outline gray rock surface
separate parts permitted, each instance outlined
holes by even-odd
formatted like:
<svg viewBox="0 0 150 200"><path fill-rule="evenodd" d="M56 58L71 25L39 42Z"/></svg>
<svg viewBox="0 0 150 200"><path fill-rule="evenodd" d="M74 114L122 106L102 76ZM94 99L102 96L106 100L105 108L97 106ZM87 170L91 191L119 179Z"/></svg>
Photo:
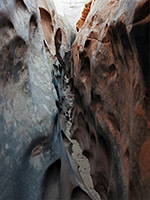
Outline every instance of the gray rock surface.
<svg viewBox="0 0 150 200"><path fill-rule="evenodd" d="M1 43L0 48L0 129L0 138L1 142L0 149L1 154L0 157L0 200L9 199L13 200L20 199L42 199L41 186L42 180L48 167L60 157L60 150L59 146L55 144L58 138L54 141L53 125L58 111L55 102L55 96L53 90L51 71L47 60L45 48L43 42L44 38L41 30L40 19L38 8L34 2L26 1L0 1L0 39Z"/></svg>

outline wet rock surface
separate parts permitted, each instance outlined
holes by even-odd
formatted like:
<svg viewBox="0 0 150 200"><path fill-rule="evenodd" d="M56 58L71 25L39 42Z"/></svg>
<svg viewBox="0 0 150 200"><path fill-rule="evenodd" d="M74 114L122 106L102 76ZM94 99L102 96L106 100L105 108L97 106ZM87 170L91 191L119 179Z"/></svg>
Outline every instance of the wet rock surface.
<svg viewBox="0 0 150 200"><path fill-rule="evenodd" d="M149 3L147 0L141 1L96 1L89 13L83 26L77 36L72 49L73 53L74 71L73 78L74 82L75 102L73 116L72 137L78 141L81 147L83 154L88 158L91 168L91 174L96 191L99 193L102 199L113 199L117 200L130 199L143 199L148 200L150 196L149 190L150 186L150 165L148 152L150 148L149 143L150 129L149 131L150 115L150 98L149 94L150 88L149 79L150 81L149 60L149 23L150 19L149 8Z"/></svg>

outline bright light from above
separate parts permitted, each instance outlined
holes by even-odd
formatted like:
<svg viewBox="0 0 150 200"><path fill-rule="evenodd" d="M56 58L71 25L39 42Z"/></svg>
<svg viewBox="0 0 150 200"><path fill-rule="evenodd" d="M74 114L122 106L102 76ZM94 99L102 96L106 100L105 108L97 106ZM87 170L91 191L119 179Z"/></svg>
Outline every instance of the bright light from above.
<svg viewBox="0 0 150 200"><path fill-rule="evenodd" d="M56 9L58 13L59 14L66 17L67 19L71 24L71 25L75 27L75 25L80 17L84 7L85 2L86 3L90 1L88 0L53 0L56 7Z"/></svg>

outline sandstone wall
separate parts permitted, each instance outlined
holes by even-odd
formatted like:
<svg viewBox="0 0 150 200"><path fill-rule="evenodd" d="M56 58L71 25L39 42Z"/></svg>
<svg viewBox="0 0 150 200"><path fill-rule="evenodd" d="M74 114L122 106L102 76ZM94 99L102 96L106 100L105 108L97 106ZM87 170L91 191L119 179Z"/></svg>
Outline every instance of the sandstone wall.
<svg viewBox="0 0 150 200"><path fill-rule="evenodd" d="M63 81L66 62L67 55L69 54L71 42L74 38L74 34L57 14L52 1L42 0L37 5L37 1L23 0L2 1L0 3L0 103L0 200L48 200L52 199L56 200L92 199L92 197L88 192L78 172L78 166L71 157L71 143L65 135L65 129L66 119L64 111L66 107L63 102L65 98L62 92Z"/></svg>
<svg viewBox="0 0 150 200"><path fill-rule="evenodd" d="M90 10L84 17L84 22L74 42L75 34L66 21L57 14L52 0L41 0L37 1L23 0L0 0L0 130L0 200L89 200L97 200L85 185L80 175L77 164L72 157L72 143L68 136L71 127L72 138L78 141L82 149L82 153L88 158L91 168L91 175L95 189L100 195L102 200L150 200L150 195L150 98L149 29L150 16L149 11L149 0L126 1L122 0L111 0L95 1ZM70 95L68 88L73 89Z"/></svg>
<svg viewBox="0 0 150 200"><path fill-rule="evenodd" d="M85 5L80 18L76 24L76 28L77 32L80 30L84 23L86 19L88 14L90 11L92 4L93 3L94 5L95 0L92 0L87 3Z"/></svg>
<svg viewBox="0 0 150 200"><path fill-rule="evenodd" d="M89 13L85 22L75 40L72 50L74 66L74 71L73 75L75 96L74 115L72 130L72 137L78 140L81 146L84 155L89 159L91 167L91 174L95 188L99 193L102 199L113 199L117 200L130 199L135 200L140 199L148 200L150 197L150 159L149 155L150 149L150 87L149 40L149 23L150 19L149 8L149 1L145 0L129 1L120 0L112 1L105 0L101 1L96 1Z"/></svg>

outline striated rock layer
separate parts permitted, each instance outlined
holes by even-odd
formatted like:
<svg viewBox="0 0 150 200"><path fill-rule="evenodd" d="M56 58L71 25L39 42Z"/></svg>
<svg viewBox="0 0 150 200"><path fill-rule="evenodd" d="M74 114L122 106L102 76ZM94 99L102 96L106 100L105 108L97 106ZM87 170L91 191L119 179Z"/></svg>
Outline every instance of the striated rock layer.
<svg viewBox="0 0 150 200"><path fill-rule="evenodd" d="M122 0L110 1L106 0L100 1L97 0L91 9L73 45L72 52L73 56L74 68L73 78L75 98L74 113L72 131L72 137L80 143L83 153L89 160L91 167L91 174L95 188L103 200L107 199L116 200L146 200L150 199L150 105L150 75L149 52L149 24L150 20L149 5L149 0L126 1Z"/></svg>
<svg viewBox="0 0 150 200"><path fill-rule="evenodd" d="M93 2L94 4L95 0L90 0L89 2L85 4L85 6L83 10L80 18L76 24L76 30L79 31L83 25L87 17L88 13L89 13L91 8L92 2Z"/></svg>

